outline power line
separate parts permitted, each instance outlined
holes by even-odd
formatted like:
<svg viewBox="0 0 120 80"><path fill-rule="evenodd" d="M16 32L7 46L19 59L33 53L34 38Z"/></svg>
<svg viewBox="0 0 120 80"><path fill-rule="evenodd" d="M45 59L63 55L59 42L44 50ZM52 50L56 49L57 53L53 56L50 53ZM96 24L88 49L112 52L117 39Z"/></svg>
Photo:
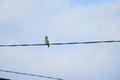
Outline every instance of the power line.
<svg viewBox="0 0 120 80"><path fill-rule="evenodd" d="M9 80L11 79L0 78L0 80Z"/></svg>
<svg viewBox="0 0 120 80"><path fill-rule="evenodd" d="M44 78L53 79L59 80L63 80L63 79L51 77L38 75L34 74L25 73L12 71L4 70L0 70L2 72L12 73L16 74L23 75L31 76Z"/></svg>
<svg viewBox="0 0 120 80"><path fill-rule="evenodd" d="M75 44L89 44L102 43L114 43L112 42L116 43L114 42L120 42L120 40L109 40L107 41L93 41L79 42L74 42L60 43L50 43L50 45L69 45L72 44L70 45ZM47 44L13 44L11 45L0 45L0 47L12 47L25 46L45 46Z"/></svg>

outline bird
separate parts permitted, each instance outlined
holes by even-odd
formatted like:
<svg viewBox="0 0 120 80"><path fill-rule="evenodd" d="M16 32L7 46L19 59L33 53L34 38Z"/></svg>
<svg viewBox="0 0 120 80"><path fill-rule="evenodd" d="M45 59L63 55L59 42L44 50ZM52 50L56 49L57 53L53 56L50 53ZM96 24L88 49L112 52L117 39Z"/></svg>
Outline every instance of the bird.
<svg viewBox="0 0 120 80"><path fill-rule="evenodd" d="M48 36L45 36L45 43L49 48L49 43Z"/></svg>

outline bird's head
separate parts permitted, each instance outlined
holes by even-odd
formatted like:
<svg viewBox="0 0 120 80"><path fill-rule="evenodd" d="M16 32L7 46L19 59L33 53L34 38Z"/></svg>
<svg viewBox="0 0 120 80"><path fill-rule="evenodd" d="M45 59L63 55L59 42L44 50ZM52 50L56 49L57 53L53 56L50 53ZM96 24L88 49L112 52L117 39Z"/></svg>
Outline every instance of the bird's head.
<svg viewBox="0 0 120 80"><path fill-rule="evenodd" d="M46 40L48 37L49 36L45 36Z"/></svg>

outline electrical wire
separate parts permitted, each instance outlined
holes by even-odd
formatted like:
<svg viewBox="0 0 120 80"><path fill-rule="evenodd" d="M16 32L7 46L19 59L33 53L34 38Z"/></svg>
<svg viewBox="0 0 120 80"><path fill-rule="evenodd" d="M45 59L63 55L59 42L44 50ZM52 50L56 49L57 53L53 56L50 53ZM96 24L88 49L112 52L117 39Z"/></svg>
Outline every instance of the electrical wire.
<svg viewBox="0 0 120 80"><path fill-rule="evenodd" d="M37 77L46 78L50 79L63 80L63 79L51 77L38 75L34 74L25 73L12 71L4 70L0 70L0 72L4 72L17 74L22 75L32 76Z"/></svg>
<svg viewBox="0 0 120 80"><path fill-rule="evenodd" d="M89 44L102 43L114 43L112 42L116 43L114 42L120 42L120 40L109 40L107 41L95 41L81 42L74 42L60 43L51 43L48 45L69 45L72 44L70 45L75 44ZM0 45L0 47L12 47L25 46L45 46L47 44L13 44L11 45Z"/></svg>

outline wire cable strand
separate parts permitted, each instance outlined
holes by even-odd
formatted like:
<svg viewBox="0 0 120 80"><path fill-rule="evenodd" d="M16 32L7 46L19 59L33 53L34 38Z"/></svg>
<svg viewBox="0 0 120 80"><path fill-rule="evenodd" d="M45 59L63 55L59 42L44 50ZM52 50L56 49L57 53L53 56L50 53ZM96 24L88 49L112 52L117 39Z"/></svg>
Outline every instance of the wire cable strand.
<svg viewBox="0 0 120 80"><path fill-rule="evenodd" d="M4 72L17 74L22 75L32 76L37 77L46 78L50 79L63 80L63 79L51 77L38 75L34 74L25 73L12 71L4 70L0 70L0 72Z"/></svg>
<svg viewBox="0 0 120 80"><path fill-rule="evenodd" d="M112 42L116 43L114 42L120 42L120 40L109 40L107 41L90 41L86 42L88 41L84 42L75 42L61 43L51 43L48 45L69 45L72 44L70 45L75 44L89 44L102 43L114 43ZM47 44L13 44L11 45L0 45L0 47L12 47L25 46L45 46Z"/></svg>

